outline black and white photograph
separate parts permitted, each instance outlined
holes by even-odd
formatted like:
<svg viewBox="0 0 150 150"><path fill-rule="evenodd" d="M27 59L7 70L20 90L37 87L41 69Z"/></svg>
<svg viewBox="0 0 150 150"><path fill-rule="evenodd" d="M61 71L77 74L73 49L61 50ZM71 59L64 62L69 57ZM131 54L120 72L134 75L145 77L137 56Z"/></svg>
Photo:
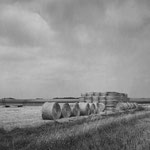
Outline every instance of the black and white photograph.
<svg viewBox="0 0 150 150"><path fill-rule="evenodd" d="M0 0L0 150L150 150L150 0Z"/></svg>

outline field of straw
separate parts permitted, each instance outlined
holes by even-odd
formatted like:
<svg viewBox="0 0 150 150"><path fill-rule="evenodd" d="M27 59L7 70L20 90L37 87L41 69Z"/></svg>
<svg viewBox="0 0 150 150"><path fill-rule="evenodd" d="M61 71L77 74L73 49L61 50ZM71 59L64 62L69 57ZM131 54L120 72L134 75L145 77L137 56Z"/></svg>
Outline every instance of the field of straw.
<svg viewBox="0 0 150 150"><path fill-rule="evenodd" d="M46 123L53 124L55 121L53 120L43 120L42 117L42 106L30 106L18 107L14 107L6 108L2 106L0 106L0 128L2 128L8 131L9 131L15 128L22 128L33 127L37 127ZM62 118L56 121L58 122L62 123L63 122L70 122L76 120L81 120L88 117L89 116L80 116L80 117Z"/></svg>
<svg viewBox="0 0 150 150"><path fill-rule="evenodd" d="M0 150L21 150L44 150L46 149L55 150L115 150L150 150L150 111L146 111L130 112L123 114L112 116L107 116L91 115L87 117L74 117L71 119L61 119L58 121L43 121L41 118L41 107L26 107L22 108L1 108L0 111Z"/></svg>

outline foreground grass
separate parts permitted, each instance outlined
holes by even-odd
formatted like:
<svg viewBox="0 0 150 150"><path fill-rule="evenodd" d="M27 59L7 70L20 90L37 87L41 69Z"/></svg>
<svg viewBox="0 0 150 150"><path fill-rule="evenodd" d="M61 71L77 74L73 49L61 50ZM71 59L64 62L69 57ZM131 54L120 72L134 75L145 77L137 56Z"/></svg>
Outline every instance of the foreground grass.
<svg viewBox="0 0 150 150"><path fill-rule="evenodd" d="M111 117L104 119L98 116L91 116L88 118L82 120L71 122L60 123L56 122L53 124L47 124L40 127L33 128L19 129L15 129L9 132L2 129L0 131L0 150L8 149L9 150L15 149L15 150L19 149L26 150L44 150L48 149L55 150L92 150L142 150L146 150L150 149L150 112L139 112L135 114L127 114L119 116Z"/></svg>

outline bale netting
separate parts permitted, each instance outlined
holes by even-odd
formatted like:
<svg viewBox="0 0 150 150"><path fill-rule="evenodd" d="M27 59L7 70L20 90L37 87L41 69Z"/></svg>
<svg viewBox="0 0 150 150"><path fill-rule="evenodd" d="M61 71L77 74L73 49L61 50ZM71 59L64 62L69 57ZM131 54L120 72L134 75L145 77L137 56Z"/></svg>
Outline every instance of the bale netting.
<svg viewBox="0 0 150 150"><path fill-rule="evenodd" d="M61 111L60 106L57 102L51 102L53 103L47 102L43 104L42 109L42 119L45 120L54 120L59 119L61 115Z"/></svg>
<svg viewBox="0 0 150 150"><path fill-rule="evenodd" d="M71 103L69 104L71 109L71 116L80 116L80 108L78 103L77 102L75 103Z"/></svg>
<svg viewBox="0 0 150 150"><path fill-rule="evenodd" d="M94 103L89 103L90 107L91 114L96 114L96 107Z"/></svg>
<svg viewBox="0 0 150 150"><path fill-rule="evenodd" d="M69 118L71 115L71 109L69 104L67 103L59 103L61 110L61 117L65 118Z"/></svg>
<svg viewBox="0 0 150 150"><path fill-rule="evenodd" d="M80 109L80 115L84 115L82 116L86 115L90 115L91 111L90 112L90 107L89 103L85 103L83 102L81 103L80 101L79 105Z"/></svg>

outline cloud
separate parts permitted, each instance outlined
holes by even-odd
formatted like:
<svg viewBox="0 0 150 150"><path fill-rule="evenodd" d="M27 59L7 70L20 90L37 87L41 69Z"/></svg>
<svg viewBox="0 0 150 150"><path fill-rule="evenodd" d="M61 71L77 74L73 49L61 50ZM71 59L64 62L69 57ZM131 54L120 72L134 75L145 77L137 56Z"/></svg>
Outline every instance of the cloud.
<svg viewBox="0 0 150 150"><path fill-rule="evenodd" d="M120 5L116 5L116 3L112 3L109 5L108 6L106 10L106 24L111 25L116 27L131 28L135 28L143 26L150 18L150 14L149 7L147 5L139 3L138 1L134 0L128 0L124 2L123 1Z"/></svg>
<svg viewBox="0 0 150 150"><path fill-rule="evenodd" d="M6 39L10 44L18 46L33 46L44 45L50 43L52 40L52 36L54 35L54 31L51 28L42 17L38 14L34 12L30 12L26 10L13 6L4 6L2 10L1 8L0 15L0 31L1 37Z"/></svg>

